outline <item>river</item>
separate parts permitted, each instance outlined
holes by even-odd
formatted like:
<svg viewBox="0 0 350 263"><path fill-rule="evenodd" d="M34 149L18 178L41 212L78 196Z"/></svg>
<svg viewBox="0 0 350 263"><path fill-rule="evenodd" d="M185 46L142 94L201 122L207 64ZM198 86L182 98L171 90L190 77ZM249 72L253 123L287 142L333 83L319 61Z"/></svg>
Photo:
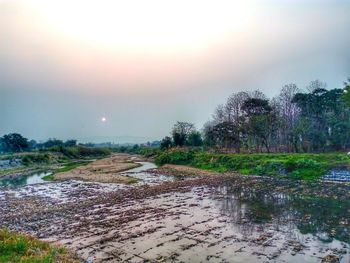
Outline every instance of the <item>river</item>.
<svg viewBox="0 0 350 263"><path fill-rule="evenodd" d="M42 173L26 178L26 185L13 184L0 188L0 225L15 230L27 232L49 241L57 241L76 252L80 257L89 262L143 262L147 260L170 262L317 262L334 259L342 263L350 262L349 250L350 234L350 201L342 198L349 188L328 184L329 191L312 198L298 194L301 186L297 184L289 186L282 182L262 177L234 177L220 181L220 177L211 179L204 178L179 181L171 176L153 174L147 171L156 167L148 162L140 162L142 166L126 171L124 175L133 176L139 179L139 183L130 185L91 183L72 180L63 182L41 182ZM334 198L330 193L337 194Z"/></svg>

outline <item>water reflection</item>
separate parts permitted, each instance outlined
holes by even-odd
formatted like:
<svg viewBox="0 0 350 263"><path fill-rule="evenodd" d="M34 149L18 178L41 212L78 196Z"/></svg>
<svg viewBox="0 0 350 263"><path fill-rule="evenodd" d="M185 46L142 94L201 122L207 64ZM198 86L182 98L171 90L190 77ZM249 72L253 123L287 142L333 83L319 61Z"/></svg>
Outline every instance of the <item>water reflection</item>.
<svg viewBox="0 0 350 263"><path fill-rule="evenodd" d="M276 230L282 225L288 227L289 231L298 230L302 234L311 234L318 237L325 242L330 242L334 239L350 243L350 200L340 200L332 198L316 197L304 197L296 195L289 195L266 190L246 188L228 184L218 188L214 197L223 212L230 215L234 223L241 224L246 234L250 231L250 235L257 228L262 227L266 224L273 224Z"/></svg>
<svg viewBox="0 0 350 263"><path fill-rule="evenodd" d="M158 167L153 163L149 162L136 162L142 165L141 166L126 171L121 174L123 175L130 176L139 180L137 184L135 185L144 185L146 184L151 185L158 184L169 181L173 181L176 179L172 176L169 176L160 174L156 174L147 172L148 170L153 169Z"/></svg>
<svg viewBox="0 0 350 263"><path fill-rule="evenodd" d="M6 178L0 179L0 187L17 187L26 185L30 185L44 183L43 177L44 177L53 173L50 172L43 172L39 173L35 173L30 175L24 176L22 175L18 176L14 176L10 178Z"/></svg>

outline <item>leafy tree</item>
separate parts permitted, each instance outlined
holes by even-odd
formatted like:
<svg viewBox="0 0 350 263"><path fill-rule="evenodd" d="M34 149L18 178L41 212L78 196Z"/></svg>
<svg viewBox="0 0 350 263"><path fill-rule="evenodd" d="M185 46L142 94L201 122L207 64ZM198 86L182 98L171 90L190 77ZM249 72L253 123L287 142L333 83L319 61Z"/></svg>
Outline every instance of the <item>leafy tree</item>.
<svg viewBox="0 0 350 263"><path fill-rule="evenodd" d="M64 146L69 147L73 147L77 145L77 140L70 139L72 140L67 140L64 144Z"/></svg>
<svg viewBox="0 0 350 263"><path fill-rule="evenodd" d="M161 142L160 147L162 150L171 148L171 147L173 144L172 139L168 136L167 136L163 138Z"/></svg>
<svg viewBox="0 0 350 263"><path fill-rule="evenodd" d="M196 131L192 131L188 136L187 140L186 141L186 145L191 146L202 146L203 144L202 136L201 136L200 132Z"/></svg>
<svg viewBox="0 0 350 263"><path fill-rule="evenodd" d="M46 148L48 148L56 146L63 146L64 144L62 140L54 139L51 139L47 140L47 141L43 143L43 146Z"/></svg>
<svg viewBox="0 0 350 263"><path fill-rule="evenodd" d="M345 102L346 102L349 107L350 105L350 77L344 84L344 92L342 97Z"/></svg>
<svg viewBox="0 0 350 263"><path fill-rule="evenodd" d="M194 124L186 122L177 122L174 126L172 130L172 134L173 140L175 146L184 146L189 134L195 130Z"/></svg>
<svg viewBox="0 0 350 263"><path fill-rule="evenodd" d="M273 123L274 117L272 113L272 108L269 104L268 100L264 99L256 98L249 98L243 104L242 108L246 115L247 122L246 123L246 131L249 136L251 140L257 147L258 152L260 144L264 145L269 153L270 151L270 136L273 131L272 126L273 128Z"/></svg>
<svg viewBox="0 0 350 263"><path fill-rule="evenodd" d="M12 133L3 136L1 142L2 140L2 146L4 151L7 152L21 152L28 149L29 147L28 139L17 133Z"/></svg>

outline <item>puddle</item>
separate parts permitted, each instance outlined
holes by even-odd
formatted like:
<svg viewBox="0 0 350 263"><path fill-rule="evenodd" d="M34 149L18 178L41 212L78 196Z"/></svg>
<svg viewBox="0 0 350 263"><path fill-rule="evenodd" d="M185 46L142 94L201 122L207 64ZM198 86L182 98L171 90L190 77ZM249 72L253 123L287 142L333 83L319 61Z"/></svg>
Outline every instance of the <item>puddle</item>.
<svg viewBox="0 0 350 263"><path fill-rule="evenodd" d="M138 179L140 181L134 185L151 185L158 184L169 181L173 181L176 179L172 176L169 176L160 174L156 174L147 172L147 170L153 169L158 167L153 163L149 162L136 162L138 163L142 165L142 166L131 169L122 173L124 175L130 176Z"/></svg>
<svg viewBox="0 0 350 263"><path fill-rule="evenodd" d="M350 182L350 171L346 170L331 170L325 175L324 175L322 179L326 181L344 182Z"/></svg>
<svg viewBox="0 0 350 263"><path fill-rule="evenodd" d="M13 177L7 178L1 178L0 181L0 187L19 187L27 185L32 185L37 184L46 183L46 181L42 179L44 177L53 173L49 172L42 172L40 173L36 173L29 175L23 176L17 175Z"/></svg>

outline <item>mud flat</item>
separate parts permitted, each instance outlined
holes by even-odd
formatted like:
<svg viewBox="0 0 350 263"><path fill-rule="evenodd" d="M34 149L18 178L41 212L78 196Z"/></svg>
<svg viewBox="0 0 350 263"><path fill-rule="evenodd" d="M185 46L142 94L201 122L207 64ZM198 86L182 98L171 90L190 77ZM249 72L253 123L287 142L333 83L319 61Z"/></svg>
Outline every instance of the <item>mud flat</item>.
<svg viewBox="0 0 350 263"><path fill-rule="evenodd" d="M101 184L95 184L72 187L65 193L67 197L63 203L54 198L40 196L29 193L20 197L7 192L0 204L0 226L32 234L42 239L61 243L74 251L83 259L90 262L263 262L349 262L350 222L350 192L349 186L337 184L302 183L263 177L225 176L209 176L188 180L169 182L151 186L147 185L105 191Z"/></svg>
<svg viewBox="0 0 350 263"><path fill-rule="evenodd" d="M71 179L87 181L95 182L108 183L135 183L136 180L128 176L120 174L121 172L137 167L141 166L141 164L134 162L141 159L134 157L127 154L115 154L110 157L95 161L89 164L84 166L80 166L72 170L66 172L58 173L54 175L54 180L66 180Z"/></svg>

